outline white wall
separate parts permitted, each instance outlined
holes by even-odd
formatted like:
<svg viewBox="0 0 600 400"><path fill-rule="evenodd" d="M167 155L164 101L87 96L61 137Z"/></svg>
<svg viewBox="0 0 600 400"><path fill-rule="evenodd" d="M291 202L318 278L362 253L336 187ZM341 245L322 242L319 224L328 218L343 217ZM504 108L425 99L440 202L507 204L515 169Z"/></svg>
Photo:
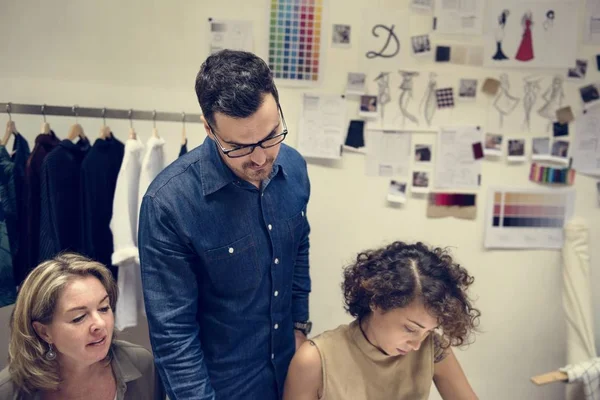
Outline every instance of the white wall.
<svg viewBox="0 0 600 400"><path fill-rule="evenodd" d="M483 163L483 186L479 192L478 220L474 221L449 219L433 220L425 218L425 199L413 198L402 208L390 207L384 202L388 179L364 177L364 156L348 153L340 163L311 162L309 169L313 191L309 210L312 227L311 259L313 284L311 312L317 333L350 320L343 312L340 289L341 267L351 261L358 251L394 240L422 240L433 244L453 247L455 256L476 278L473 294L482 313L481 334L471 348L457 354L471 382L482 399L563 399L564 388L559 384L538 388L529 383L529 377L561 367L565 361L565 332L561 296L561 253L554 251L485 251L482 246L485 193L488 185L506 185L523 188L537 187L528 181L528 164L509 166L503 160ZM207 52L207 17L254 20L256 52L264 57L268 46L263 40L268 26L266 0L223 0L219 2L116 0L95 3L64 0L49 2L26 0L15 2L2 0L0 16L0 101L177 111L199 112L193 89L195 75ZM350 49L330 49L329 45L324 83L320 90L332 93L342 93L346 74L357 67L357 45ZM600 221L593 178L576 176L577 201L576 214L590 221L592 243L598 242ZM355 44L360 34L361 12L368 3L355 0L330 0L329 19L325 24L327 39L332 23L351 23ZM423 64L407 59L402 68L435 69L443 80L454 83L461 77L497 76L500 71ZM455 109L449 117L454 124L486 124L488 100L483 98L476 104ZM282 104L291 133L289 144L296 145L295 132L302 90L280 88ZM158 123L159 133L167 139L167 155L174 160L179 148L180 124ZM32 144L42 118L14 115L17 126ZM73 118L47 117L57 134L64 137ZM590 60L589 80L599 79L592 56L600 52L599 48L581 47L580 53ZM598 288L600 247L592 245L593 285ZM198 145L205 138L201 126L188 126L191 147ZM125 140L128 121L108 121L116 135ZM89 136L96 137L102 121L81 119ZM579 110L575 84L567 84L568 103ZM380 1L368 4L406 9L408 1ZM143 139L150 137L151 123L136 122L135 127ZM0 326L6 327L10 308L0 311ZM595 310L600 312L600 291L595 291ZM420 134L416 139L433 142L434 135ZM596 338L600 343L600 321L596 319ZM516 72L510 77L519 81L524 73ZM0 340L8 335L6 328L0 328ZM356 110L357 104L349 101L349 110ZM553 71L535 71L551 77ZM0 123L4 125L6 117L0 114Z"/></svg>

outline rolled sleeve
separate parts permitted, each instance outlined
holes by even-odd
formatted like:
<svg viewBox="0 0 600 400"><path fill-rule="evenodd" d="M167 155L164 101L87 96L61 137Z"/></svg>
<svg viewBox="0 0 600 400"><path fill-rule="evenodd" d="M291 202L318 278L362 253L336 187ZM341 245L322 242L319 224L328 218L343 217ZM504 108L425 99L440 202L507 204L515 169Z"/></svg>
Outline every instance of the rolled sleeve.
<svg viewBox="0 0 600 400"><path fill-rule="evenodd" d="M196 318L198 307L198 285L195 267L199 261L195 253L188 247L175 228L178 222L155 197L146 196L142 202L140 218L139 237L140 260L145 304L152 346L158 371L170 400L184 399L215 400L215 392L210 381L199 336L200 328Z"/></svg>

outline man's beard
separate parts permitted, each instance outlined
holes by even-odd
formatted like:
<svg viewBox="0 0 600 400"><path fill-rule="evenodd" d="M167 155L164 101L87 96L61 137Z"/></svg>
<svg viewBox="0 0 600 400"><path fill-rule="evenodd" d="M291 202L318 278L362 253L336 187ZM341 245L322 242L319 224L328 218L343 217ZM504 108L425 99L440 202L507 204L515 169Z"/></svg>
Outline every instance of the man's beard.
<svg viewBox="0 0 600 400"><path fill-rule="evenodd" d="M249 177L254 180L263 180L268 178L271 173L274 161L274 158L268 158L264 165L262 169L258 171L253 170L251 167L255 165L255 163L251 161L243 164L242 168L245 174Z"/></svg>

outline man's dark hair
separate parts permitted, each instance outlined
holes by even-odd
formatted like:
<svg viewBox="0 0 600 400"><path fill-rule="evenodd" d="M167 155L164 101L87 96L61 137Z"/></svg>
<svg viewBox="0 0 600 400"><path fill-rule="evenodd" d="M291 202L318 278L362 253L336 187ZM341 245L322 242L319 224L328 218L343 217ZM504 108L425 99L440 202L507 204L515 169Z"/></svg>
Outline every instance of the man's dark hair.
<svg viewBox="0 0 600 400"><path fill-rule="evenodd" d="M211 126L215 127L214 114L218 112L234 118L247 118L256 112L263 102L265 94L271 93L278 104L279 102L278 92L273 80L272 72L264 61L254 54L242 51L223 50L209 56L202 65L196 78L195 89L200 106L204 116Z"/></svg>
<svg viewBox="0 0 600 400"><path fill-rule="evenodd" d="M345 268L342 287L345 301L345 309L354 317L361 319L372 313L372 307L378 307L384 312L408 306L415 299L420 298L429 312L436 318L443 331L443 347L464 345L468 343L469 337L478 324L480 313L473 305L467 294L467 290L474 280L465 269L455 262L447 250L440 248L430 248L422 243L408 244L401 242L395 242L383 248L362 252L358 255L355 263Z"/></svg>

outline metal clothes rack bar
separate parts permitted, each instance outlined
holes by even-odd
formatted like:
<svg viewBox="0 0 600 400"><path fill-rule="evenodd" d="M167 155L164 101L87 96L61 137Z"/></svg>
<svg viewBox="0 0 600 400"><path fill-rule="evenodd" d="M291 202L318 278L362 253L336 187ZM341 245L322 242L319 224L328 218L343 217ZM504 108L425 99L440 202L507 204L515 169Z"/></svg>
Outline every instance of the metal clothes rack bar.
<svg viewBox="0 0 600 400"><path fill-rule="evenodd" d="M0 102L0 113L15 114L25 114L45 116L53 115L56 116L81 117L112 119L137 120L192 123L201 123L201 114L194 114L167 112L147 111L142 110L80 107L76 105L72 106L41 105L10 103L4 103Z"/></svg>

